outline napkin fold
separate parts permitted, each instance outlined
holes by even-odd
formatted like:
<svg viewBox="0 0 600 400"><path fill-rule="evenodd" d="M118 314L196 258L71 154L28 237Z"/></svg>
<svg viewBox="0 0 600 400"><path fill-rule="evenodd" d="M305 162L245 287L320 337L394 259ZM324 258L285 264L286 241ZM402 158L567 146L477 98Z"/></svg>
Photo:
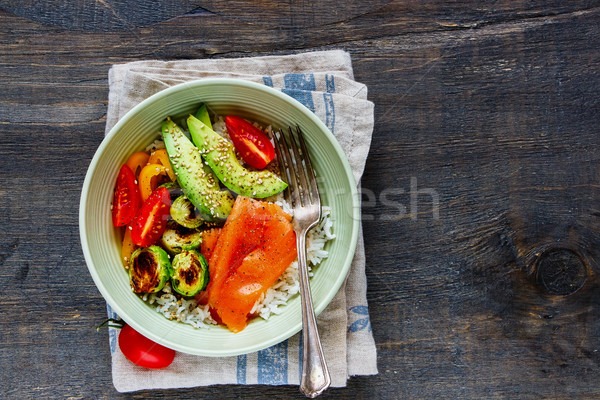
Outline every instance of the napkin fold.
<svg viewBox="0 0 600 400"><path fill-rule="evenodd" d="M109 100L107 113L106 134L132 108L146 98L170 86L197 79L222 77L242 79L261 83L278 89L299 101L316 114L328 127L337 139L349 160L356 181L360 182L370 145L374 123L373 104L367 100L367 86L354 81L350 55L342 50L330 50L291 55L209 60L141 61L115 65L109 70ZM271 385L300 384L302 346L300 333L281 343L261 351L235 357L211 358L178 353L173 363L166 369L150 370L135 366L125 358L116 344L117 330L110 328L109 333L113 382L119 393L147 389L204 386L216 384L266 384ZM366 296L365 254L361 226L355 254L347 280L329 305L317 318L324 351L330 371L333 387L343 387L350 376L377 374L376 349L372 333ZM116 314L107 306L109 317L118 318Z"/></svg>

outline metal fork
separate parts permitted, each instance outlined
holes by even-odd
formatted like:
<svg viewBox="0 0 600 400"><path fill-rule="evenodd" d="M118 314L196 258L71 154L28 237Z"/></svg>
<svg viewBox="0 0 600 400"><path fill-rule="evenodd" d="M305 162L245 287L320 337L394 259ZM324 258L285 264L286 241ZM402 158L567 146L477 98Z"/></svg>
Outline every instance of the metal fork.
<svg viewBox="0 0 600 400"><path fill-rule="evenodd" d="M282 176L289 184L284 197L293 210L293 225L296 235L302 311L303 333L303 359L300 391L308 397L315 398L328 388L331 382L320 340L312 300L309 283L309 276L306 257L306 233L319 222L321 215L321 209L320 198L315 176L300 126L296 126L296 135L292 133L292 128L288 126L289 136L287 141L283 131L279 130L279 136L275 135L275 146L277 150L278 162Z"/></svg>

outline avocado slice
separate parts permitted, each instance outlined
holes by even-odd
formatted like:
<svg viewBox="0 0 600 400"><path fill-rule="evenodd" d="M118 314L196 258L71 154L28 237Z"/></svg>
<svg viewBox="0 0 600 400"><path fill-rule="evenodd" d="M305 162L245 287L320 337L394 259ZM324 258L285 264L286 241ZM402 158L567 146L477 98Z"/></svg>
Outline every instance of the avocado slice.
<svg viewBox="0 0 600 400"><path fill-rule="evenodd" d="M212 125L206 104L201 103L195 115L195 117L203 123L207 125L212 130ZM217 177L209 166L203 163L203 167L207 174L211 175L215 181L219 181Z"/></svg>
<svg viewBox="0 0 600 400"><path fill-rule="evenodd" d="M246 196L256 198L263 198L271 196L280 192L287 188L287 184L272 172L267 170L253 171L247 169L241 165L235 154L233 145L206 125L206 124L191 115L187 119L188 127L193 141L198 147L202 156L222 183L233 192Z"/></svg>
<svg viewBox="0 0 600 400"><path fill-rule="evenodd" d="M220 219L226 219L230 212L234 202L233 195L228 191L222 191L219 184L208 167L203 164L199 151L185 135L179 126L169 119L162 123L162 134L169 158L181 187L187 197L206 221L212 221Z"/></svg>
<svg viewBox="0 0 600 400"><path fill-rule="evenodd" d="M206 125L211 129L213 129L212 125L208 111L206 104L202 103L197 111L195 115L195 117Z"/></svg>

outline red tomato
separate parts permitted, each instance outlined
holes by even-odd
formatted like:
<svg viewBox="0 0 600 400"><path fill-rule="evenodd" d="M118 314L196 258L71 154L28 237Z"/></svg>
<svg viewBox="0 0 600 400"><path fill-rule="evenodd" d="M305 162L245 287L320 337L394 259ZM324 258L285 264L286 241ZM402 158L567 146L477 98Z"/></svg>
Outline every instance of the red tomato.
<svg viewBox="0 0 600 400"><path fill-rule="evenodd" d="M128 325L124 325L120 332L118 340L120 348L125 357L135 364L144 368L157 369L165 368L171 364L175 356L175 351L154 342L139 333Z"/></svg>
<svg viewBox="0 0 600 400"><path fill-rule="evenodd" d="M171 201L168 189L164 187L159 187L148 197L135 217L130 225L131 227L131 237L133 242L140 247L147 247L157 242L165 231L170 212Z"/></svg>
<svg viewBox="0 0 600 400"><path fill-rule="evenodd" d="M135 217L142 203L139 188L135 181L135 177L132 171L127 165L123 165L120 169L115 188L112 206L112 221L114 226L118 227L126 225Z"/></svg>
<svg viewBox="0 0 600 400"><path fill-rule="evenodd" d="M272 161L275 155L274 147L268 137L259 129L240 117L232 116L225 116L225 122L229 135L233 143L240 155L247 164L257 169L263 169Z"/></svg>

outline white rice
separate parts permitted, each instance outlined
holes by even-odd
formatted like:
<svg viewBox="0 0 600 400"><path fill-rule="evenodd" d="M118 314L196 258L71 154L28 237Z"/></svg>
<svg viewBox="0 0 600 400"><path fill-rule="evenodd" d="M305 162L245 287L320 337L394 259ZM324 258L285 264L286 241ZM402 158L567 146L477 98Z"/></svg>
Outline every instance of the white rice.
<svg viewBox="0 0 600 400"><path fill-rule="evenodd" d="M218 323L211 317L208 305L199 305L194 298L188 299L177 297L173 293L168 283L160 293L143 295L142 300L154 306L156 311L163 314L166 318L194 326L196 328L207 328ZM284 272L273 286L266 291L256 303L250 313L255 314L266 320L272 315L280 314L288 300L299 293L299 275L297 259ZM312 268L317 267L322 260L328 257L328 251L324 249L326 243L335 237L332 231L333 224L329 207L322 207L322 214L320 223L307 234L307 257L310 277L312 277ZM286 212L293 215L289 206L283 199L275 202Z"/></svg>
<svg viewBox="0 0 600 400"><path fill-rule="evenodd" d="M226 125L222 116L218 116L213 124L213 130L230 141L230 139L227 130Z"/></svg>
<svg viewBox="0 0 600 400"><path fill-rule="evenodd" d="M165 147L165 145L162 139L158 139L156 140L145 148L145 151L148 152L152 153L156 151L157 150L166 148Z"/></svg>
<svg viewBox="0 0 600 400"><path fill-rule="evenodd" d="M194 298L186 299L182 297L178 298L173 294L170 284L168 283L159 294L151 294L145 295L141 298L151 305L155 305L155 310L163 314L166 318L179 321L193 326L196 328L207 328L211 325L215 325L216 321L211 316L208 305L200 306Z"/></svg>

